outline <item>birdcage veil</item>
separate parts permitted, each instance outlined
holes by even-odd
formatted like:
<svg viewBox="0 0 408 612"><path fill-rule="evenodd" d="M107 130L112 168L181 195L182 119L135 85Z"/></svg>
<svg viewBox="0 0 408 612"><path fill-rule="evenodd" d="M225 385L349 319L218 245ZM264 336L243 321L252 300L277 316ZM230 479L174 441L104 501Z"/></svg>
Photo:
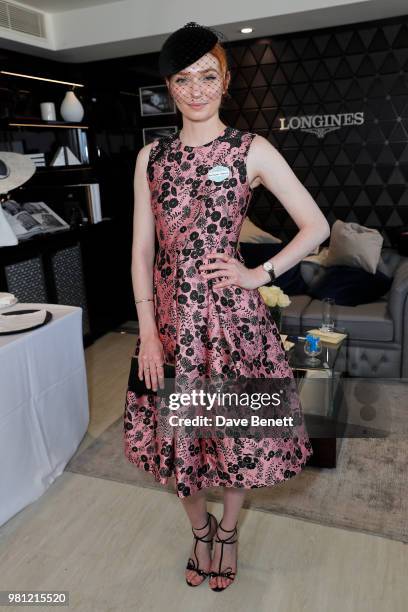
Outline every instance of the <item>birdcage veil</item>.
<svg viewBox="0 0 408 612"><path fill-rule="evenodd" d="M229 69L229 60L228 51L224 46L228 38L221 32L211 27L199 25L195 22L190 22L173 33L167 38L161 49L158 62L160 75L168 79L170 86L170 93L176 101L188 103L196 102L204 103L226 94L226 75Z"/></svg>

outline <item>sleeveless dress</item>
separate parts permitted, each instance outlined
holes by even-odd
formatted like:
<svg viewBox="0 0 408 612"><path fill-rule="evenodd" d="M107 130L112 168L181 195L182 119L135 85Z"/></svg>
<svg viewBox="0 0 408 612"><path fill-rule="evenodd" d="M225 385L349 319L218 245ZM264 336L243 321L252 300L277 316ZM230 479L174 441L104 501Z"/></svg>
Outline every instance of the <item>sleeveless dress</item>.
<svg viewBox="0 0 408 612"><path fill-rule="evenodd" d="M153 303L159 337L163 345L166 362L175 364L176 378L190 380L217 374L224 378L231 372L249 377L294 378L283 344L271 313L257 289L249 290L234 286L213 288L218 279L205 279L206 271L198 271L206 255L212 252L225 252L245 263L238 249L240 231L252 194L246 171L246 157L255 134L228 126L220 136L205 145L192 147L182 143L178 133L155 140L148 157L147 174L159 246L153 266ZM290 437L254 439L246 438L198 438L188 443L170 436L158 436L154 397L150 394L137 397L128 389L126 394L124 416L124 452L129 461L152 474L157 482L166 484L169 477L175 476L177 497L184 498L204 488L217 486L249 489L270 486L293 477L302 470L313 451L309 438L302 423ZM223 178L210 172L216 165L229 168L229 178ZM139 355L140 339L138 335L134 356ZM296 395L296 410L301 413L300 399Z"/></svg>

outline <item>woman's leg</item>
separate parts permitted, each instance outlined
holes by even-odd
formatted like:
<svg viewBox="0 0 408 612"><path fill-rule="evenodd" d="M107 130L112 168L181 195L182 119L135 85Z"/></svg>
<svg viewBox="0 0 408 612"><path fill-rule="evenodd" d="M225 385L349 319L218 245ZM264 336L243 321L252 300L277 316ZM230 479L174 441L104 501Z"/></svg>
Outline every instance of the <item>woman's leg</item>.
<svg viewBox="0 0 408 612"><path fill-rule="evenodd" d="M205 495L203 490L192 495L181 499L182 503L189 518L192 527L194 527L194 533L199 537L204 537L209 541L214 534L216 529L214 519L211 519L209 524L206 525L208 518ZM210 543L197 541L196 552L196 556L199 562L199 567L205 571L209 571L211 561L210 548ZM186 570L185 575L188 581L195 585L201 583L204 578L192 570ZM190 557L196 562L193 552L196 541L194 540Z"/></svg>
<svg viewBox="0 0 408 612"><path fill-rule="evenodd" d="M223 516L220 522L222 527L227 530L233 530L238 520L239 513L242 507L245 497L246 489L226 488L224 490L224 509ZM236 572L236 552L237 542L223 545L223 557L221 567L221 573L226 567L231 567L232 571ZM214 554L211 566L211 571L218 572L222 544L214 541ZM231 583L231 579L223 577L210 577L210 587L226 587ZM231 540L237 539L233 532L229 533L224 532L220 527L217 531L219 539L225 539L231 536Z"/></svg>

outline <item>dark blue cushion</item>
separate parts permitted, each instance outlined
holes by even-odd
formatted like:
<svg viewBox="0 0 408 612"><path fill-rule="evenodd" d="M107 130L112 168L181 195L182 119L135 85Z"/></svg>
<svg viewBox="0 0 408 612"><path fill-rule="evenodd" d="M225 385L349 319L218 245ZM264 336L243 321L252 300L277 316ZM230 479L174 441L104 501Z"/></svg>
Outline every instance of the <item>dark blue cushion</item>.
<svg viewBox="0 0 408 612"><path fill-rule="evenodd" d="M309 291L309 295L314 298L320 300L326 297L334 298L337 305L355 306L376 301L389 291L393 279L378 271L374 274L370 273L363 269L344 265L329 266L322 277L315 286L311 287Z"/></svg>
<svg viewBox="0 0 408 612"><path fill-rule="evenodd" d="M250 243L240 242L239 249L244 259L246 267L253 268L272 258L286 246L286 243ZM300 262L289 270L277 277L273 284L279 287L288 295L308 294L308 288L301 274Z"/></svg>

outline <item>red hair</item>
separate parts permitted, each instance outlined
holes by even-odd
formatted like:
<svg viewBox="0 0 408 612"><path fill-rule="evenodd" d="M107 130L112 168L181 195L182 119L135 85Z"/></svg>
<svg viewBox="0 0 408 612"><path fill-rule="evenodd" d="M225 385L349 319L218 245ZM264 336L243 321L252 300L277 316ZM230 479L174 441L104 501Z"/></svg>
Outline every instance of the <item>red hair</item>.
<svg viewBox="0 0 408 612"><path fill-rule="evenodd" d="M215 57L218 61L220 65L222 75L225 88L226 77L228 70L228 60L226 52L224 48L218 41L212 49L208 52ZM223 100L227 93L227 88L226 90L226 94L223 94Z"/></svg>
<svg viewBox="0 0 408 612"><path fill-rule="evenodd" d="M228 64L227 55L225 50L218 41L213 48L209 51L209 53L217 58L219 62L223 76L225 77L226 74L228 70Z"/></svg>

